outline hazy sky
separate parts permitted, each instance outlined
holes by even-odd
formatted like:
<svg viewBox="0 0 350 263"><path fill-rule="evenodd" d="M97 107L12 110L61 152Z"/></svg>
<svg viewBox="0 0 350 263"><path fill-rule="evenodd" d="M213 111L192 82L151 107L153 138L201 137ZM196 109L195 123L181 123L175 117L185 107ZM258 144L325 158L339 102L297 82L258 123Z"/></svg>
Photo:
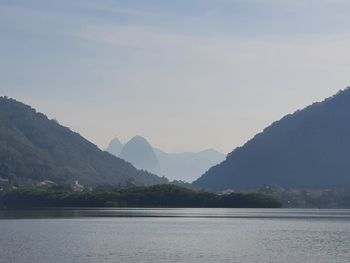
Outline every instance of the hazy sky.
<svg viewBox="0 0 350 263"><path fill-rule="evenodd" d="M29 104L81 134L104 149L113 137L118 136L124 142L136 134L145 136L154 145L168 151L190 150L195 151L207 148L214 148L227 153L243 143L272 122L289 113L329 96L350 84L350 1L340 0L243 0L239 1L229 0L137 0L112 1L92 0L26 1L0 0L0 94L10 96Z"/></svg>

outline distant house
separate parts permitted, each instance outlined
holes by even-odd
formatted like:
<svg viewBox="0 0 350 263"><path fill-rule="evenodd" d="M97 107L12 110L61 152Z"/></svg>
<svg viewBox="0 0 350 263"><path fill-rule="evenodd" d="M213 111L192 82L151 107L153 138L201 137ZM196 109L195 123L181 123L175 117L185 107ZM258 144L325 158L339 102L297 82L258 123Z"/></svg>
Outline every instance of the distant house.
<svg viewBox="0 0 350 263"><path fill-rule="evenodd" d="M9 188L10 186L10 184L9 179L7 179L0 177L0 191L2 191Z"/></svg>
<svg viewBox="0 0 350 263"><path fill-rule="evenodd" d="M45 180L39 183L39 187L46 188L50 188L56 186L58 186L58 184L52 181L48 180Z"/></svg>
<svg viewBox="0 0 350 263"><path fill-rule="evenodd" d="M82 192L84 190L84 186L80 184L78 180L76 180L73 185L72 188L74 192Z"/></svg>
<svg viewBox="0 0 350 263"><path fill-rule="evenodd" d="M221 195L227 195L231 194L235 192L234 189L227 189L223 191L222 190Z"/></svg>

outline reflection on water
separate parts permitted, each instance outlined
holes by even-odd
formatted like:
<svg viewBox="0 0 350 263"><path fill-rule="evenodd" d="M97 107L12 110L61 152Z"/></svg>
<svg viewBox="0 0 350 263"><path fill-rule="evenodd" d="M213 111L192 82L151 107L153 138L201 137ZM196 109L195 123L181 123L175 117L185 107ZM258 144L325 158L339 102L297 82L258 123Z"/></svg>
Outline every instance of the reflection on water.
<svg viewBox="0 0 350 263"><path fill-rule="evenodd" d="M171 208L167 209L163 208L158 209L150 208L66 208L56 209L18 210L0 210L0 219L13 219L36 218L71 218L94 217L185 217L208 218L276 218L304 219L308 218L331 219L350 219L350 209L234 209L226 208L222 209L216 208Z"/></svg>
<svg viewBox="0 0 350 263"><path fill-rule="evenodd" d="M239 209L59 209L54 210L18 211L0 211L0 262L19 263L35 262L39 263L78 262L209 262L322 262L350 262L350 210Z"/></svg>

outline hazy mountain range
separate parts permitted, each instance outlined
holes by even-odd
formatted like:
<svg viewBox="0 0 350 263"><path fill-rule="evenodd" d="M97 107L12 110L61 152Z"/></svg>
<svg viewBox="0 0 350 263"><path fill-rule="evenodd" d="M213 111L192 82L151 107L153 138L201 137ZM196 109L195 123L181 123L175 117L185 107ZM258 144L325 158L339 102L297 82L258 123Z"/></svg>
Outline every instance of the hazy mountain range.
<svg viewBox="0 0 350 263"><path fill-rule="evenodd" d="M60 125L57 121L48 119L44 114L36 112L36 110L18 101L4 97L0 97L0 177L9 179L24 184L33 185L42 180L52 180L61 184L69 184L77 179L82 183L92 186L101 185L128 186L126 185L149 185L168 182L166 178L161 178L153 174L143 171L139 171L130 164L121 159L101 150L95 145L90 142L68 128Z"/></svg>
<svg viewBox="0 0 350 263"><path fill-rule="evenodd" d="M222 163L213 167L201 177L192 184L197 187L214 190L235 189L255 189L267 184L293 188L316 188L349 187L350 183L350 89L348 88L321 102L315 103L303 109L286 116L272 124L242 146L232 151Z"/></svg>
<svg viewBox="0 0 350 263"><path fill-rule="evenodd" d="M123 145L118 138L114 138L110 143L106 150L111 153L130 162L139 169L143 169L159 175L163 175L172 180L182 180L188 182L190 182L196 179L204 173L212 166L221 162L225 159L225 155L214 150L210 149L196 153L192 152L174 153L168 153L157 148L152 147L144 137L136 136L124 145Z"/></svg>
<svg viewBox="0 0 350 263"><path fill-rule="evenodd" d="M264 185L273 185L291 188L333 188L350 186L350 89L348 88L331 97L288 115L270 125L241 147L236 148L227 157L213 150L207 150L197 153L168 153L152 147L144 137L136 136L124 145L117 139L113 139L107 150L122 159L101 150L96 146L68 128L60 125L57 121L48 119L45 115L22 103L6 97L0 97L0 177L24 184L33 185L42 180L52 180L61 184L68 184L77 179L90 186L104 185L123 186L168 183L167 179L156 175L164 175L171 179L191 181L197 178L192 185L197 188L219 191L227 189L257 189ZM137 170L136 167L146 171Z"/></svg>

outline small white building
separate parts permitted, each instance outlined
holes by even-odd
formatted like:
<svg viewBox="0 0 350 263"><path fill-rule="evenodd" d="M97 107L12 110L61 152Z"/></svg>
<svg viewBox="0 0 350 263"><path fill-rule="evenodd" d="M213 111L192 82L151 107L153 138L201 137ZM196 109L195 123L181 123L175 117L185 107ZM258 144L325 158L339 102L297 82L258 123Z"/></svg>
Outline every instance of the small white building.
<svg viewBox="0 0 350 263"><path fill-rule="evenodd" d="M9 188L10 184L9 179L7 179L0 177L0 191L2 191L8 188Z"/></svg>
<svg viewBox="0 0 350 263"><path fill-rule="evenodd" d="M84 186L80 184L78 180L76 180L72 187L73 191L76 192L82 192L84 190Z"/></svg>
<svg viewBox="0 0 350 263"><path fill-rule="evenodd" d="M221 193L221 195L227 195L231 194L235 192L234 189L225 189L227 190L223 190Z"/></svg>
<svg viewBox="0 0 350 263"><path fill-rule="evenodd" d="M41 181L39 184L39 187L46 188L50 188L56 186L58 186L58 184L52 181L48 180L43 180L45 181Z"/></svg>

